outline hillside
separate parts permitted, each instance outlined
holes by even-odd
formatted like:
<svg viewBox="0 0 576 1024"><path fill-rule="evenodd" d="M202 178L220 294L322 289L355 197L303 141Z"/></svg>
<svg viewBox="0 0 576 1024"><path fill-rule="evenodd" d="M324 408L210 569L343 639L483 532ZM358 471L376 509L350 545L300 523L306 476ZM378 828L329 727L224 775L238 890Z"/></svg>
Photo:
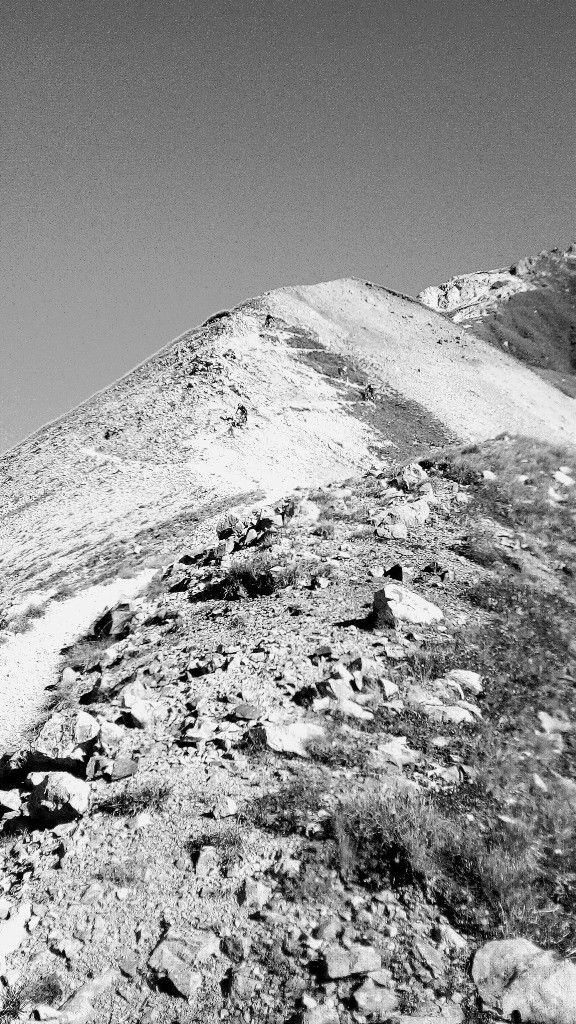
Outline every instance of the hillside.
<svg viewBox="0 0 576 1024"><path fill-rule="evenodd" d="M0 1021L129 1024L489 1024L495 1014L526 1024L571 1024L576 1018L575 810L575 603L576 413L571 400L515 360L423 304L363 281L346 280L277 290L210 318L70 413L34 434L0 460Z"/></svg>
<svg viewBox="0 0 576 1024"><path fill-rule="evenodd" d="M223 516L208 546L163 567L145 591L66 650L42 721L0 766L0 1020L106 1021L110 1024L381 1024L488 1024L496 1018L529 1024L569 1024L576 1014L574 839L576 706L574 702L575 450L506 437L490 443L435 451L409 466L379 458L371 471L331 486L301 489L274 507Z"/></svg>
<svg viewBox="0 0 576 1024"><path fill-rule="evenodd" d="M478 440L506 429L546 439L567 440L576 434L576 416L572 404L505 354L498 353L414 301L364 282L350 280L276 291L238 307L185 334L135 370L70 413L31 436L0 460L0 501L3 513L0 525L0 608L36 589L57 591L90 568L90 581L107 579L113 571L130 571L144 563L135 546L145 552L151 536L187 537L224 506L247 500L258 493L277 496L290 487L334 479L369 465L374 452L384 450L408 456L416 446L458 438ZM246 407L246 422L236 418L239 406Z"/></svg>
<svg viewBox="0 0 576 1024"><path fill-rule="evenodd" d="M566 252L554 250L520 260L508 268L457 276L444 284L426 288L417 298L431 308L446 314L451 321L470 328L474 335L513 355L533 368L537 374L571 397L576 397L576 246L572 245Z"/></svg>

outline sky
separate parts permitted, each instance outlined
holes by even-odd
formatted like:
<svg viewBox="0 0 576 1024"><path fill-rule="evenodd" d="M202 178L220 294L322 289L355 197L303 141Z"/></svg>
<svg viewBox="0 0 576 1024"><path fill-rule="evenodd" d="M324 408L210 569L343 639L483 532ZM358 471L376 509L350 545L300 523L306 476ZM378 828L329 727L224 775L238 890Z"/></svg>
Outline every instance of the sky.
<svg viewBox="0 0 576 1024"><path fill-rule="evenodd" d="M70 408L212 313L279 286L355 275L410 294L458 273L497 267L576 238L576 76L576 14L572 0L204 0L5 0L0 7L0 150L0 451Z"/></svg>

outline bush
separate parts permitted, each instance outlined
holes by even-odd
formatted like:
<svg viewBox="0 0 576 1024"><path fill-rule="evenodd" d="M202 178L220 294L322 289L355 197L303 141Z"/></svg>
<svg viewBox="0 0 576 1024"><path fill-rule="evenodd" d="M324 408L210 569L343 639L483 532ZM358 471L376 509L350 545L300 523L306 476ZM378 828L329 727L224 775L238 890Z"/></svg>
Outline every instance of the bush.
<svg viewBox="0 0 576 1024"><path fill-rule="evenodd" d="M270 555L259 553L253 556L245 557L226 570L222 578L212 585L210 596L226 600L237 600L248 597L253 598L270 595L280 590L297 583L299 576L296 565L283 566L279 571Z"/></svg>

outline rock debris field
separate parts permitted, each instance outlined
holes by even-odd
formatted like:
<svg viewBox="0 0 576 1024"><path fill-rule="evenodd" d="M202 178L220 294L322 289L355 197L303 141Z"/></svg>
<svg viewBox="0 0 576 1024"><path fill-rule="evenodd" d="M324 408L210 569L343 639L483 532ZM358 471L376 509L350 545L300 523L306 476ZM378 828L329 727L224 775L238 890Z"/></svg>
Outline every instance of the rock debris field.
<svg viewBox="0 0 576 1024"><path fill-rule="evenodd" d="M27 657L30 671L57 672L42 718L25 738L14 739L0 763L0 1020L147 1022L247 1022L448 1024L499 1019L565 1024L576 1021L574 809L576 804L573 611L574 469L567 450L507 437L402 463L381 455L371 470L336 484L293 491L274 504L236 503L218 517L213 537L136 578L49 605L44 617L3 645L11 657Z"/></svg>

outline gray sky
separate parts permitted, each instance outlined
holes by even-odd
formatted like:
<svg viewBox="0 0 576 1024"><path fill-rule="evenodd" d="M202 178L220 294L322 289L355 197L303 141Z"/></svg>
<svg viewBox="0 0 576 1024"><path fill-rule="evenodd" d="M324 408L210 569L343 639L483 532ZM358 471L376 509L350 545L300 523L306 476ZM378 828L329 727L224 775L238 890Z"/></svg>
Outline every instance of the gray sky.
<svg viewBox="0 0 576 1024"><path fill-rule="evenodd" d="M276 286L353 275L411 293L456 273L506 265L519 256L568 243L575 237L576 155L576 17L572 0L354 0L98 0L3 0L0 17L4 53L1 65L0 143L2 148L0 258L0 450L74 405L211 312Z"/></svg>

